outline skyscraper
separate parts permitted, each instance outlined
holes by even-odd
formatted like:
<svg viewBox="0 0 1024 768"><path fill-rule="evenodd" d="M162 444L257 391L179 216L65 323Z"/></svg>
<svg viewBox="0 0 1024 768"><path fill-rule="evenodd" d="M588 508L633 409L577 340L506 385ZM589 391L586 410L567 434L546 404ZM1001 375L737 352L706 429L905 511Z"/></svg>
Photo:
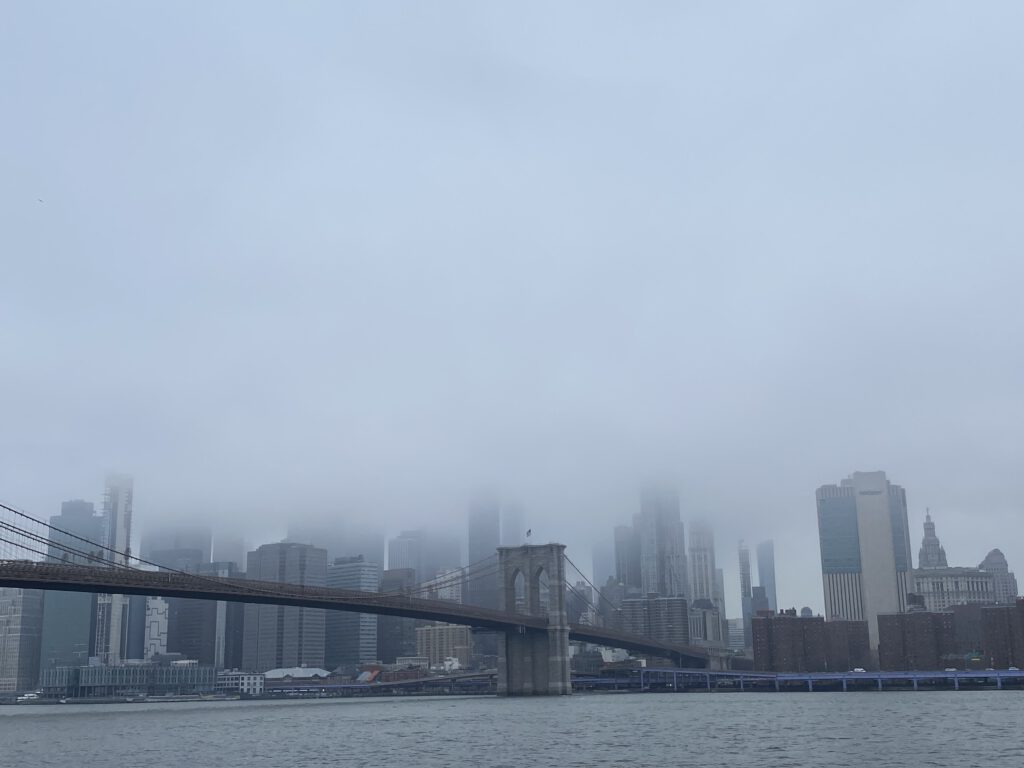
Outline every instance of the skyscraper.
<svg viewBox="0 0 1024 768"><path fill-rule="evenodd" d="M207 525L176 521L175 523L150 526L144 532L141 543L141 555L144 559L154 560L154 553L178 550L190 550L199 552L197 559L199 563L210 563L213 541L212 529Z"/></svg>
<svg viewBox="0 0 1024 768"><path fill-rule="evenodd" d="M384 663L394 664L397 657L416 655L416 630L417 620L403 617L381 615L376 617L378 624L377 637L378 659ZM381 579L381 593L397 593L408 592L415 584L415 573L413 569L388 569L383 572Z"/></svg>
<svg viewBox="0 0 1024 768"><path fill-rule="evenodd" d="M434 580L440 573L458 570L463 564L462 554L461 537L437 530L426 530L423 534L420 550L420 557L418 571L418 581Z"/></svg>
<svg viewBox="0 0 1024 768"><path fill-rule="evenodd" d="M716 568L713 530L706 522L696 521L690 523L689 532L690 594L691 600L706 599L714 602L716 598Z"/></svg>
<svg viewBox="0 0 1024 768"><path fill-rule="evenodd" d="M905 490L899 486L890 483L883 472L857 472L837 485L826 485L819 488L816 495L826 615L829 620L841 618L868 622L871 647L878 647L878 615L906 611L911 555Z"/></svg>
<svg viewBox="0 0 1024 768"><path fill-rule="evenodd" d="M525 535L527 529L524 510L521 505L513 503L506 503L501 511L501 540L502 546L518 546L524 544L526 540Z"/></svg>
<svg viewBox="0 0 1024 768"><path fill-rule="evenodd" d="M617 581L626 587L640 591L642 587L640 555L640 541L634 526L617 526L614 530L614 542L615 574Z"/></svg>
<svg viewBox="0 0 1024 768"><path fill-rule="evenodd" d="M47 591L44 598L42 637L40 653L40 665L42 669L58 666L85 666L92 652L95 630L96 596L88 593L56 591ZM61 513L50 517L51 529L47 560L51 562L66 562L85 565L97 563L103 552L99 547L92 547L75 538L77 536L92 542L101 543L103 538L103 518L95 514L93 503L80 500L62 502ZM70 554L60 548L61 543L92 556Z"/></svg>
<svg viewBox="0 0 1024 768"><path fill-rule="evenodd" d="M673 489L663 488L650 488L641 493L641 511L634 518L634 532L638 544L641 591L646 595L654 594L666 597L686 596L688 591L684 530L680 518L679 494Z"/></svg>
<svg viewBox="0 0 1024 768"><path fill-rule="evenodd" d="M188 659L193 659L204 665L211 665L219 669L236 668L241 664L242 640L244 629L244 606L238 603L180 598L168 598L166 648L169 653L179 653ZM227 578L239 578L240 572L234 562L197 563L192 571L205 576Z"/></svg>
<svg viewBox="0 0 1024 768"><path fill-rule="evenodd" d="M388 558L387 565L389 570L400 569L408 569L413 571L417 581L427 578L425 574L420 573L421 565L421 554L423 531L404 531L388 541Z"/></svg>
<svg viewBox="0 0 1024 768"><path fill-rule="evenodd" d="M936 527L929 512L927 512L924 527L924 536L919 553L919 568L923 569L948 567L946 554L936 534Z"/></svg>
<svg viewBox="0 0 1024 768"><path fill-rule="evenodd" d="M724 580L724 569L716 567L715 572L714 585L714 589L712 601L724 621L726 620L727 611L726 610L726 602ZM723 630L724 635L728 635L728 630L726 626Z"/></svg>
<svg viewBox="0 0 1024 768"><path fill-rule="evenodd" d="M360 523L354 520L340 518L336 520L316 521L290 520L287 529L287 541L306 544L324 548L328 551L329 563L340 557L352 557L362 555L367 561L383 565L386 561L385 555L386 539L384 531L374 523Z"/></svg>
<svg viewBox="0 0 1024 768"><path fill-rule="evenodd" d="M39 590L12 588L0 588L0 692L18 692L36 688L40 673L40 645L43 617L43 592Z"/></svg>
<svg viewBox="0 0 1024 768"><path fill-rule="evenodd" d="M371 614L361 614L343 611L329 611L326 616L325 662L327 669L333 670L339 667L352 668L378 659L378 616ZM378 564L368 562L361 556L339 558L327 568L327 586L332 588L370 592L379 592L381 585L381 570Z"/></svg>
<svg viewBox="0 0 1024 768"><path fill-rule="evenodd" d="M778 605L776 587L775 556L774 542L770 539L759 544L757 548L758 582L759 586L763 587L769 606L769 610L778 611Z"/></svg>
<svg viewBox="0 0 1024 768"><path fill-rule="evenodd" d="M613 539L603 537L592 546L592 566L593 584L603 587L610 578L614 578L616 574L616 564Z"/></svg>
<svg viewBox="0 0 1024 768"><path fill-rule="evenodd" d="M464 603L494 609L499 608L498 577L496 567L496 551L500 544L501 534L500 526L501 518L499 504L496 499L482 498L473 503L469 511L468 528L468 558L471 568L467 576L466 588L463 593Z"/></svg>
<svg viewBox="0 0 1024 768"><path fill-rule="evenodd" d="M741 598L742 623L744 648L752 647L751 621L752 617L752 587L750 553L745 543L741 540L738 547Z"/></svg>
<svg viewBox="0 0 1024 768"><path fill-rule="evenodd" d="M322 667L324 660L325 610L284 606L246 604L244 612L243 665L248 670L261 672L275 668L299 666ZM248 579L322 587L326 584L327 551L310 545L292 543L266 544L248 554L246 573Z"/></svg>
<svg viewBox="0 0 1024 768"><path fill-rule="evenodd" d="M111 475L107 476L103 507L103 544L109 549L104 551L104 558L116 564L130 564L130 549L133 506L133 480L129 475ZM121 662L127 649L127 639L129 600L125 595L99 594L96 601L95 637L93 642L94 654L102 663L114 665Z"/></svg>

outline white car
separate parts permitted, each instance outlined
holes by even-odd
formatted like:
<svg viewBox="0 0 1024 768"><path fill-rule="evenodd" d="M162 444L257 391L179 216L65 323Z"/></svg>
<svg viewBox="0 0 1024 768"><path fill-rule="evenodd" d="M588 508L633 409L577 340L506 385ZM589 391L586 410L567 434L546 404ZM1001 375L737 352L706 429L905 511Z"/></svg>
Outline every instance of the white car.
<svg viewBox="0 0 1024 768"><path fill-rule="evenodd" d="M867 671L863 668L858 667L851 670L851 671L855 673L863 673Z"/></svg>

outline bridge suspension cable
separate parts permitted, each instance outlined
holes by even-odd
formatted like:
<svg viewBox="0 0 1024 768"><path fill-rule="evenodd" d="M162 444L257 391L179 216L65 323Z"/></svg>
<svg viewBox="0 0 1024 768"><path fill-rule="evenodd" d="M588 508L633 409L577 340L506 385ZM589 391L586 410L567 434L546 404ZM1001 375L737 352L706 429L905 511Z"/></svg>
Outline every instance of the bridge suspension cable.
<svg viewBox="0 0 1024 768"><path fill-rule="evenodd" d="M166 573L172 573L196 581L216 585L221 583L217 578L194 573L167 566L133 555L127 551L121 551L80 536L48 523L4 503L0 502L0 508L24 519L46 531L54 532L123 558L123 562L88 554L50 536L45 537L7 521L0 521L4 529L31 542L43 544L74 557L85 557L91 561L97 561L105 566L125 570L142 570L131 565L131 561L150 566ZM4 542L13 546L15 552L20 550L42 555L45 559L54 556L48 551L41 551L23 542L11 541L5 538L0 538ZM247 580L250 591L271 595L277 594L273 588L259 586L259 580ZM26 559L16 557L12 559Z"/></svg>
<svg viewBox="0 0 1024 768"><path fill-rule="evenodd" d="M595 592L600 600L604 600L613 610L617 610L617 608L611 600L607 598L599 588L594 585L591 581L566 554L565 559L573 568Z"/></svg>
<svg viewBox="0 0 1024 768"><path fill-rule="evenodd" d="M477 581L497 573L499 569L496 561L488 563L494 556L479 561L475 564L456 570L445 576L418 584L403 592L410 594L427 594L458 585L465 585L473 581Z"/></svg>

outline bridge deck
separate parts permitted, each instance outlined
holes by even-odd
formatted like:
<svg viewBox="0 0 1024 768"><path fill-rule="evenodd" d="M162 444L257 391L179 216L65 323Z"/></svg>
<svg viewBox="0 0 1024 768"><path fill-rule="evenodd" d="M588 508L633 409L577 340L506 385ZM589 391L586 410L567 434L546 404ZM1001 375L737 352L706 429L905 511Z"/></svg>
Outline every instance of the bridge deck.
<svg viewBox="0 0 1024 768"><path fill-rule="evenodd" d="M34 589L158 596L291 606L397 616L466 625L495 630L543 631L549 625L546 617L494 610L445 601L431 600L398 594L383 594L252 580L200 576L180 573L17 560L0 562L0 586ZM707 663L707 654L703 649L661 642L650 638L605 628L571 625L570 639L672 658L697 666Z"/></svg>

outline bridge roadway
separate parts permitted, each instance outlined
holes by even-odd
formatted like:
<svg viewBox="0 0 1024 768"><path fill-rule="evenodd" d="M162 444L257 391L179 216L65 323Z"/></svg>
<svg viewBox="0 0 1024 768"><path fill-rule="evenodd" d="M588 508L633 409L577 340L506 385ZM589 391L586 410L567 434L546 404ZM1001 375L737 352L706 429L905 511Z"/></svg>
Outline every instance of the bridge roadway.
<svg viewBox="0 0 1024 768"><path fill-rule="evenodd" d="M0 562L0 587L173 597L234 602L281 605L385 615L444 622L500 631L545 631L548 625L547 617L522 614L397 594L363 592L262 581L201 576L169 572L14 560ZM665 657L690 667L705 667L709 658L703 648L662 642L642 636L598 627L570 625L569 639Z"/></svg>

